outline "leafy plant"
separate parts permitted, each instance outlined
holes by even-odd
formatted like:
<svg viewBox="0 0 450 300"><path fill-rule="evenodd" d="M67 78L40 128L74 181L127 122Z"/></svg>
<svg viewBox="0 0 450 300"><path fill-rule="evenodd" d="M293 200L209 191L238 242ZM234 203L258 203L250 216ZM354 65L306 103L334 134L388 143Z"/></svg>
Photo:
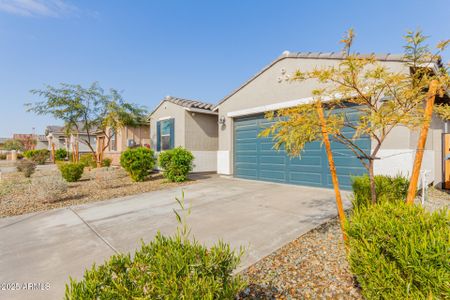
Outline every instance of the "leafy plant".
<svg viewBox="0 0 450 300"><path fill-rule="evenodd" d="M190 151L185 149L181 147L178 147L173 149L164 151L160 153L159 158L159 164L163 171L163 176L170 181L177 182L181 182L187 180L187 176L189 172L193 170L193 163L194 157Z"/></svg>
<svg viewBox="0 0 450 300"><path fill-rule="evenodd" d="M27 178L31 177L31 175L35 172L36 168L36 163L32 161L28 160L22 160L18 162L16 167L19 172L23 173L23 175Z"/></svg>
<svg viewBox="0 0 450 300"><path fill-rule="evenodd" d="M31 188L33 192L33 196L36 200L50 203L58 201L62 199L67 191L68 187L67 183L59 176L51 175L53 176L44 176L33 178L31 185Z"/></svg>
<svg viewBox="0 0 450 300"><path fill-rule="evenodd" d="M81 163L62 163L58 165L59 169L63 178L68 182L75 182L81 179L84 169L85 166Z"/></svg>
<svg viewBox="0 0 450 300"><path fill-rule="evenodd" d="M114 133L124 126L137 126L145 123L146 109L125 101L118 90L112 89L107 94L96 81L88 87L84 87L80 85L63 83L57 87L47 85L44 89L37 89L29 91L33 94L45 99L39 102L26 104L27 110L35 113L38 115L50 115L59 120L64 122L66 132L78 137L79 141L90 149L92 155L96 155L96 146L93 138L98 133L105 137L105 143L99 152L104 152L108 147L112 138L114 137Z"/></svg>
<svg viewBox="0 0 450 300"><path fill-rule="evenodd" d="M84 167L96 168L97 166L96 161L96 157L94 154L90 153L87 153L80 155L79 163L83 165L84 165Z"/></svg>
<svg viewBox="0 0 450 300"><path fill-rule="evenodd" d="M106 158L104 159L103 159L101 164L103 168L104 167L110 167L112 163L112 160L110 158Z"/></svg>
<svg viewBox="0 0 450 300"><path fill-rule="evenodd" d="M68 151L66 149L62 148L55 150L55 160L58 161L64 161L68 156Z"/></svg>
<svg viewBox="0 0 450 300"><path fill-rule="evenodd" d="M13 139L12 139L5 141L3 144L2 149L7 150L13 150L20 151L24 150L24 146L22 142L19 140Z"/></svg>
<svg viewBox="0 0 450 300"><path fill-rule="evenodd" d="M376 194L378 203L388 201L397 203L405 200L407 195L409 184L409 179L400 175L394 176L396 177L381 175L377 175L375 178ZM353 177L352 180L353 197L352 200L353 207L358 208L367 207L371 202L370 180L368 175Z"/></svg>
<svg viewBox="0 0 450 300"><path fill-rule="evenodd" d="M233 276L232 272L238 266L243 252L236 252L230 249L229 245L220 241L209 249L195 241L188 238L189 231L186 222L186 212L184 198L177 200L181 208L181 213L175 212L179 223L177 233L173 236L167 237L158 232L154 240L147 244L143 243L140 250L136 251L134 255L126 254L118 254L113 256L104 265L94 266L85 272L83 279L79 281L70 278L70 283L66 285L65 299L206 299L234 299L240 290L245 287L245 283L239 275Z"/></svg>
<svg viewBox="0 0 450 300"><path fill-rule="evenodd" d="M130 148L125 151L121 154L120 161L121 166L129 173L133 181L143 181L149 176L153 169L155 165L155 159L153 150L149 149L145 147L139 147L135 148Z"/></svg>
<svg viewBox="0 0 450 300"><path fill-rule="evenodd" d="M28 150L23 153L24 157L29 158L27 159L31 160L36 163L42 165L46 163L50 156L50 151L46 149L40 149L38 150Z"/></svg>
<svg viewBox="0 0 450 300"><path fill-rule="evenodd" d="M349 30L343 40L343 59L335 64L328 64L304 70L298 70L285 81L303 82L312 80L318 82L318 88L312 91L313 101L297 106L269 112L265 115L271 122L270 126L261 132L261 136L274 136L276 150L282 147L292 156L299 156L308 142L323 140L322 122L318 112L319 102L326 108L324 128L331 139L342 144L354 153L368 172L370 181L372 203L376 204L376 197L374 173L374 162L378 157L383 144L397 126L403 126L411 129L418 128L429 120L425 117L423 104L428 97L428 88L432 82L438 82L437 94L443 96L450 85L449 74L446 63L440 64L442 53L450 40L439 43L434 51L426 43L426 37L420 32L408 32L405 38L406 42L402 68L394 69L379 60L373 55L363 56L350 50L355 36L353 30ZM360 146L358 140L363 137L370 138L373 145L367 150ZM350 106L358 112L358 119L354 120L343 113ZM441 116L450 116L450 105L442 105L439 110Z"/></svg>
<svg viewBox="0 0 450 300"><path fill-rule="evenodd" d="M402 203L382 202L367 209L356 209L346 227L348 237L349 255L349 262L352 271L361 285L363 296L367 299L448 299L450 288L450 253L448 249L450 242L449 228L450 224L450 213L446 209L431 214L421 207Z"/></svg>

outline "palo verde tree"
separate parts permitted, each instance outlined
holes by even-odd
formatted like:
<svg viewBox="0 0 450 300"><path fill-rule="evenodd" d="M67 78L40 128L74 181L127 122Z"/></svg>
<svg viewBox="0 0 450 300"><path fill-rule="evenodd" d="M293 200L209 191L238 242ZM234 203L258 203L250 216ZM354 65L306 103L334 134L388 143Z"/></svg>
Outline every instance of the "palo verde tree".
<svg viewBox="0 0 450 300"><path fill-rule="evenodd" d="M80 142L88 146L92 153L99 159L99 155L93 141L97 134L99 134L105 137L105 143L99 152L102 153L109 145L114 133L124 126L137 126L144 123L146 112L144 108L125 101L117 90L111 89L109 93L104 93L106 92L95 82L87 88L77 85L63 83L58 87L48 86L44 89L31 90L32 94L45 98L45 100L40 102L26 104L27 110L35 113L39 115L51 115L55 118L64 122L65 129L67 133L76 136ZM79 136L83 133L82 137Z"/></svg>
<svg viewBox="0 0 450 300"><path fill-rule="evenodd" d="M314 100L310 103L269 113L265 116L274 122L272 126L265 129L260 135L266 136L273 135L277 149L283 145L290 156L298 156L308 142L324 140L323 130L327 132L331 140L344 144L357 156L369 173L372 203L376 203L374 172L374 161L379 158L379 151L383 143L395 127L404 126L416 131L426 120L424 113L424 103L429 96L428 88L432 82L436 84L436 89L432 92L442 97L449 85L448 71L441 61L440 54L450 42L448 40L438 44L434 52L425 44L426 38L421 32L410 32L405 36L406 42L403 59L404 71L392 70L372 55L364 56L352 53L351 48L354 38L354 30L349 30L343 40L343 59L336 65L318 67L309 71L297 70L290 80L296 83L315 79L321 87L313 91ZM369 151L358 146L357 140L364 136L369 136L373 144ZM349 106L358 111L359 120L350 120L342 111ZM318 102L325 108L325 122L321 124L317 107ZM437 106L436 111L445 117L450 115L448 106ZM352 128L354 133L350 135L344 128Z"/></svg>

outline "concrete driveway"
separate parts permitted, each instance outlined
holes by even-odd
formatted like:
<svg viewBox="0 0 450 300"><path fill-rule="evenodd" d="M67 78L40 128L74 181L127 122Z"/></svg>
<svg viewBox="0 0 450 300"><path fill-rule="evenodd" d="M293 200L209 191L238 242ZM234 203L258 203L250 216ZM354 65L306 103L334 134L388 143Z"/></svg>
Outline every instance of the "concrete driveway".
<svg viewBox="0 0 450 300"><path fill-rule="evenodd" d="M101 263L116 251L121 252L133 251L140 246L140 240L150 241L158 230L165 234L173 234L177 225L172 209L178 207L173 198L181 196L181 188L169 189L85 205L14 217L0 219L0 284L9 283L19 283L22 288L24 283L41 283L41 290L4 291L4 286L0 286L0 299L61 299L69 276L80 279L85 269L90 267L94 262ZM184 187L186 201L192 203L192 213L189 219L193 235L201 242L209 245L220 239L230 243L234 247L245 246L247 250L241 268L248 266L331 217L337 214L332 190L303 187L224 178L213 176Z"/></svg>

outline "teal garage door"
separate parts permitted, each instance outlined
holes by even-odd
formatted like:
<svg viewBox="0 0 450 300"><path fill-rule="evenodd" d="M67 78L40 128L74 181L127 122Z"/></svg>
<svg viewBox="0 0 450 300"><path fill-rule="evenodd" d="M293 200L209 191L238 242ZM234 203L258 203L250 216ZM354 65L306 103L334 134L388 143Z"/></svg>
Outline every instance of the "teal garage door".
<svg viewBox="0 0 450 300"><path fill-rule="evenodd" d="M290 158L283 149L277 151L273 148L274 142L271 137L258 137L259 133L266 127L270 125L269 121L265 119L263 115L256 115L234 119L234 176L240 178L301 185L305 185L318 187L333 188L325 148L320 141L307 144L300 157ZM331 144L341 189L351 189L351 176L366 174L366 170L354 153L343 145L337 142L332 142ZM370 140L367 136L356 141L360 148L370 150ZM347 118L355 121L358 117L357 111L350 108L345 110ZM346 135L353 136L353 131L350 127L343 130Z"/></svg>

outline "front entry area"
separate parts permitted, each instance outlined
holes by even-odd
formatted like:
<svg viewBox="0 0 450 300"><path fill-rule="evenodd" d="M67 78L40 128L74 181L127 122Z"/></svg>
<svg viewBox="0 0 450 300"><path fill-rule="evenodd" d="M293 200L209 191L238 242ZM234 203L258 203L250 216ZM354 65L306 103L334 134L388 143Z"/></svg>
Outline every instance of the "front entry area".
<svg viewBox="0 0 450 300"><path fill-rule="evenodd" d="M290 158L283 149L278 151L273 148L274 142L271 137L258 137L259 133L271 123L261 114L234 119L234 176L240 178L319 187L333 188L325 148L320 141L307 144L300 157ZM337 142L332 142L331 144L341 189L351 189L351 177L366 174L366 170L354 153L345 146ZM371 147L369 138L365 137L356 141L358 146L368 151ZM348 107L345 112L347 118L355 121L358 117L358 112ZM353 135L353 129L345 128L346 134Z"/></svg>

